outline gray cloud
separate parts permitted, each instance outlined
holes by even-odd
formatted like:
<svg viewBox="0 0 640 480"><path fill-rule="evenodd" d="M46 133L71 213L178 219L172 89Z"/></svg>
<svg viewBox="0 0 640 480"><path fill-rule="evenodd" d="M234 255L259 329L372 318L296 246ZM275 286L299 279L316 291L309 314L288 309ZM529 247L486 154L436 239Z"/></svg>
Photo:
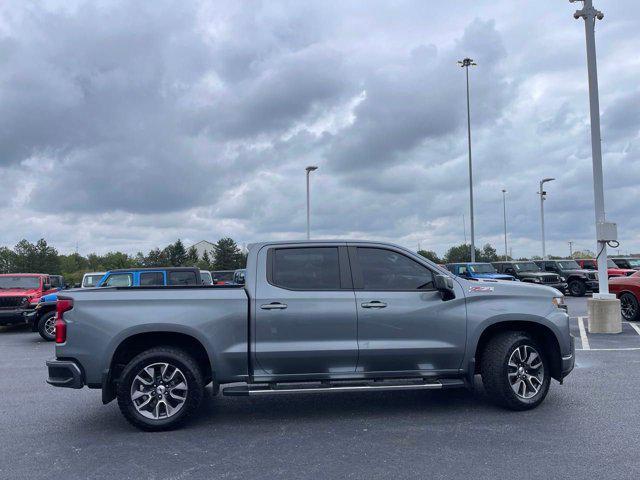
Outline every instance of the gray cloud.
<svg viewBox="0 0 640 480"><path fill-rule="evenodd" d="M385 2L185 2L165 1L137 4L116 0L42 6L16 1L0 5L0 218L5 219L0 235L0 245L45 236L65 250L79 245L81 250L144 250L182 237L188 242L230 234L242 242L303 236L305 223L304 166L318 163L312 179L314 233L326 237L373 237L441 251L463 240L462 216L468 209L464 73L454 62L467 55L479 63L470 71L477 241L501 245L501 188L508 188L510 233L516 256L538 253L537 181L544 176L555 176L546 205L550 251L564 254L568 239L593 250L592 192L583 27L571 18L572 9L537 3L525 14L508 1L434 6L409 0L392 5ZM640 252L640 221L634 212L640 193L640 150L637 78L631 73L638 56L628 47L640 40L635 24L620 16L629 1L600 6L608 16L599 24L598 43L608 215L618 222L623 247ZM545 20L531 25L530 14Z"/></svg>

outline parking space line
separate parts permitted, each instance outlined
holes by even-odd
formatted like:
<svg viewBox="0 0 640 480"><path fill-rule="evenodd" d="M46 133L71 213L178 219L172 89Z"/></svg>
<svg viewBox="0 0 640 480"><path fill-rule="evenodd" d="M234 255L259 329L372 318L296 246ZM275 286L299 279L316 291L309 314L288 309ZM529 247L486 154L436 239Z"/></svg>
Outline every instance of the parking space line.
<svg viewBox="0 0 640 480"><path fill-rule="evenodd" d="M640 335L640 325L639 327L636 323L630 322L627 323Z"/></svg>
<svg viewBox="0 0 640 480"><path fill-rule="evenodd" d="M582 351L587 351L587 350L592 352L603 351L636 351L640 350L640 347L627 347L625 348L598 348L590 349L592 348L586 349L577 349L575 350Z"/></svg>
<svg viewBox="0 0 640 480"><path fill-rule="evenodd" d="M578 323L580 334L582 346L582 350L590 350L590 347L585 328L584 323L584 317L578 317Z"/></svg>

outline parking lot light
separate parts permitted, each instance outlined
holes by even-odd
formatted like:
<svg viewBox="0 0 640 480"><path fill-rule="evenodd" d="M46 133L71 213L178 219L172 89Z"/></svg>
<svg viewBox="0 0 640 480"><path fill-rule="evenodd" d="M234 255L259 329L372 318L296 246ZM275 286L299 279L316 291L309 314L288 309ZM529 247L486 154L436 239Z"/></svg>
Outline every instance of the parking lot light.
<svg viewBox="0 0 640 480"><path fill-rule="evenodd" d="M503 189L502 188L503 200L503 213L504 235L504 247L505 251L504 258L506 262L508 259L507 235L507 230L506 209L506 196L507 190Z"/></svg>
<svg viewBox="0 0 640 480"><path fill-rule="evenodd" d="M467 108L468 140L468 159L469 181L470 203L470 224L471 246L470 250L471 252L471 262L475 262L475 240L474 217L473 186L472 161L471 148L470 108L469 81L469 66L475 66L478 64L471 59L467 57L457 62L461 68L465 68L466 74L466 86Z"/></svg>
<svg viewBox="0 0 640 480"><path fill-rule="evenodd" d="M546 193L544 190L544 183L547 183L556 179L548 177L541 180L539 186L540 203L541 221L541 230L542 252L542 256L543 260L547 259L546 253L545 242L545 236L544 213L544 202L546 197Z"/></svg>
<svg viewBox="0 0 640 480"><path fill-rule="evenodd" d="M307 220L307 239L310 239L310 183L309 178L311 172L316 170L319 168L316 166L307 166L305 170L306 170L306 188Z"/></svg>

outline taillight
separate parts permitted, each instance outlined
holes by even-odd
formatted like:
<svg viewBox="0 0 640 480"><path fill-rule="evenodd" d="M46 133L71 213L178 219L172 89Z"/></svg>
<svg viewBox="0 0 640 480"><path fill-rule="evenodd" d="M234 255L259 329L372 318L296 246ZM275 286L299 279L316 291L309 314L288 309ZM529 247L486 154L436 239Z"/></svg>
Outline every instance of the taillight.
<svg viewBox="0 0 640 480"><path fill-rule="evenodd" d="M64 343L66 340L66 323L64 319L64 312L71 310L73 307L73 299L57 299L56 312L55 329L56 339L56 343Z"/></svg>

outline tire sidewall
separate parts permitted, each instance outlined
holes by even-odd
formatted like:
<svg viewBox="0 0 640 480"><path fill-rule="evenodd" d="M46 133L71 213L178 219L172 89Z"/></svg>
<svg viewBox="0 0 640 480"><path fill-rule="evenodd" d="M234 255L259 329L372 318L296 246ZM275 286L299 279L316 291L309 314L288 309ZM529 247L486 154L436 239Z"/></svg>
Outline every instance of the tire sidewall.
<svg viewBox="0 0 640 480"><path fill-rule="evenodd" d="M625 317L621 311L622 316L625 320L626 321L635 321L638 319L639 313L639 308L640 306L637 299L633 294L629 293L625 293L621 296L621 300L624 296L624 298L630 298L630 301L634 304L635 308L635 315L631 317Z"/></svg>
<svg viewBox="0 0 640 480"><path fill-rule="evenodd" d="M507 348L503 355L501 373L503 394L511 404L518 405L525 409L535 407L543 401L549 389L551 379L549 362L544 352L534 340L525 336L521 336L520 338L513 342L509 348ZM512 389L508 376L508 362L515 349L524 345L534 348L540 356L543 364L544 372L543 383L536 395L528 399L518 396Z"/></svg>
<svg viewBox="0 0 640 480"><path fill-rule="evenodd" d="M55 317L55 311L51 311L42 315L38 322L38 332L43 339L47 341L55 341L55 330L53 335L50 336L46 331L45 324L49 318Z"/></svg>
<svg viewBox="0 0 640 480"><path fill-rule="evenodd" d="M163 351L155 350L144 352L136 357L125 367L118 383L117 396L119 407L128 419L138 427L148 430L165 430L173 428L183 423L190 414L199 406L203 394L202 375L196 363L186 353L170 349ZM162 363L168 363L177 367L183 372L187 385L187 398L183 406L178 413L168 418L156 420L145 417L138 412L131 399L131 388L134 378L144 367L154 363Z"/></svg>
<svg viewBox="0 0 640 480"><path fill-rule="evenodd" d="M569 292L572 296L584 296L586 292L586 285L580 280L572 280L569 284L568 288ZM576 285L577 287L575 292L573 286Z"/></svg>

